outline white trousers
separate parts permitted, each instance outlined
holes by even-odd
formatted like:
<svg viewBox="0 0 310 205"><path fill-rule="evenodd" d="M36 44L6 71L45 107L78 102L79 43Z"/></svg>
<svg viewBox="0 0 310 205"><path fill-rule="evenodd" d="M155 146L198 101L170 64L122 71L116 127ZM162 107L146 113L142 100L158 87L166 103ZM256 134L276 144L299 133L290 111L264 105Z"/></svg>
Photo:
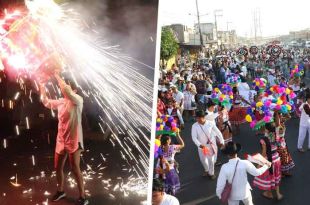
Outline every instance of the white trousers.
<svg viewBox="0 0 310 205"><path fill-rule="evenodd" d="M241 200L242 201L244 205L255 205L253 204L252 195L249 196L249 197L243 200ZM228 205L239 205L240 201L240 200L232 200L228 200Z"/></svg>
<svg viewBox="0 0 310 205"><path fill-rule="evenodd" d="M310 126L300 126L299 129L298 143L297 148L300 149L302 148L306 137L307 132L308 130L308 140L309 140L308 144L308 148L310 148Z"/></svg>
<svg viewBox="0 0 310 205"><path fill-rule="evenodd" d="M202 149L198 148L199 157L202 164L206 173L207 171L209 175L214 175L214 166L216 161L217 155L218 154L211 155L213 156L204 155Z"/></svg>

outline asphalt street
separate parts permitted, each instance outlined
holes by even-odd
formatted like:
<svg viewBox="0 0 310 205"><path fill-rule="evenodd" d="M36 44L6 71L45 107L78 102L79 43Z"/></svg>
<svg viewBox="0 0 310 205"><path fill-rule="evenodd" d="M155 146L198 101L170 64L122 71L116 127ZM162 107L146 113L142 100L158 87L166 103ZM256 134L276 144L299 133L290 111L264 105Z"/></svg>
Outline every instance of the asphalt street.
<svg viewBox="0 0 310 205"><path fill-rule="evenodd" d="M35 138L29 140L27 136L21 136L24 138L12 139L7 140L6 148L0 145L0 163L1 167L0 184L0 205L74 205L78 197L78 191L72 175L68 162L65 168L65 190L67 194L67 198L53 204L50 199L56 190L56 179L53 166L53 159L54 145L41 142ZM83 154L81 162L81 167L85 181L85 188L91 205L133 204L137 205L146 200L146 191L140 191L145 189L138 180L134 180L135 176L129 163L120 156L120 149L117 145L114 147L107 141L93 141L85 140L85 146L86 150Z"/></svg>
<svg viewBox="0 0 310 205"><path fill-rule="evenodd" d="M216 184L217 179L213 181L208 178L202 177L203 169L198 156L197 148L192 141L190 132L192 123L186 123L182 135L185 142L185 148L176 157L180 167L180 173L181 189L177 196L181 204L186 205L216 205L221 204L215 194ZM273 204L282 205L300 205L309 204L309 199L310 195L308 187L310 183L310 151L303 153L299 153L296 148L298 135L299 123L299 119L292 119L287 122L286 140L296 166L293 171L293 176L282 180L280 189L285 198L282 201L268 200L261 195L262 192L255 187L252 192L254 204L259 205L269 205ZM251 130L248 124L241 125L241 132L237 135L233 136L234 141L242 144L243 148L242 152L239 155L242 159L245 152L250 154L260 152L259 138L255 136L255 132ZM220 155L219 160L225 163L228 159L222 155ZM216 175L218 175L220 170L220 166L216 166ZM249 175L248 179L251 185L254 177L250 176ZM307 142L306 140L305 147Z"/></svg>

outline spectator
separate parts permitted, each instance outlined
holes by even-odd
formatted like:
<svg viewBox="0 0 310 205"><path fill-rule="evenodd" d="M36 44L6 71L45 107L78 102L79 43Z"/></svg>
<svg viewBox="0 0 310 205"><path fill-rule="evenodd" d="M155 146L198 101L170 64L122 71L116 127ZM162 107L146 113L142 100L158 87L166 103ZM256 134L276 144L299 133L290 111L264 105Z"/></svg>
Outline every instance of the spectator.
<svg viewBox="0 0 310 205"><path fill-rule="evenodd" d="M177 198L175 198L175 197L165 193L164 191L164 187L163 182L162 182L158 179L154 179L153 181L152 198L152 205L180 205L180 204Z"/></svg>

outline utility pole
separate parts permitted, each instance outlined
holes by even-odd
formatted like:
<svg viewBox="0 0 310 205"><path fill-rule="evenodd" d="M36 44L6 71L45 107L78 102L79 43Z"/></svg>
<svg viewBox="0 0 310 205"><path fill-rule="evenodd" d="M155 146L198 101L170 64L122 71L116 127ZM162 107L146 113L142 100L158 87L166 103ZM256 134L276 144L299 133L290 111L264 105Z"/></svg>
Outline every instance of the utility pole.
<svg viewBox="0 0 310 205"><path fill-rule="evenodd" d="M253 13L254 27L254 41L256 45L257 39L257 10L255 9Z"/></svg>
<svg viewBox="0 0 310 205"><path fill-rule="evenodd" d="M217 40L218 38L218 32L217 21L217 17L221 17L223 15L219 12L222 12L222 10L216 10L214 11L215 23L216 37Z"/></svg>
<svg viewBox="0 0 310 205"><path fill-rule="evenodd" d="M229 24L232 24L232 22L226 22L227 24L227 31L229 31Z"/></svg>
<svg viewBox="0 0 310 205"><path fill-rule="evenodd" d="M254 31L254 35L255 43L257 43L258 37L262 37L261 20L260 10L259 8L255 8L253 14Z"/></svg>
<svg viewBox="0 0 310 205"><path fill-rule="evenodd" d="M204 43L203 44L203 39L201 29L200 20L199 9L198 4L198 0L196 0L196 6L197 12L198 24L198 28L200 37L201 51L203 51Z"/></svg>

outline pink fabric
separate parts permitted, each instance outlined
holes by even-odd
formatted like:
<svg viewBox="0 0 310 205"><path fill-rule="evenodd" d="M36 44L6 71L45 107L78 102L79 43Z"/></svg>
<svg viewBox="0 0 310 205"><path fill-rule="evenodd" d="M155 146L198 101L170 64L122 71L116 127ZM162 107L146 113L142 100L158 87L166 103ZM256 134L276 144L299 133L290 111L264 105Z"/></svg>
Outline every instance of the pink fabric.
<svg viewBox="0 0 310 205"><path fill-rule="evenodd" d="M43 99L43 104L47 107L54 110L58 110L58 132L56 142L56 147L55 152L59 154L64 154L65 152L72 153L79 149L79 142L83 150L84 149L83 142L82 124L81 122L82 116L83 102L83 98L73 92L69 86L64 86L63 92L65 93L65 98L61 98L57 100L46 99L48 98Z"/></svg>
<svg viewBox="0 0 310 205"><path fill-rule="evenodd" d="M277 148L276 146L272 145L271 144L272 148L271 148L274 153L273 152L272 158L273 174L270 173L268 169L265 173L264 173L261 175L254 178L253 184L256 188L257 187L262 190L273 190L278 186L280 185L281 177L281 163L280 158L278 152L276 152ZM264 140L260 140L261 145L262 144L265 144Z"/></svg>

